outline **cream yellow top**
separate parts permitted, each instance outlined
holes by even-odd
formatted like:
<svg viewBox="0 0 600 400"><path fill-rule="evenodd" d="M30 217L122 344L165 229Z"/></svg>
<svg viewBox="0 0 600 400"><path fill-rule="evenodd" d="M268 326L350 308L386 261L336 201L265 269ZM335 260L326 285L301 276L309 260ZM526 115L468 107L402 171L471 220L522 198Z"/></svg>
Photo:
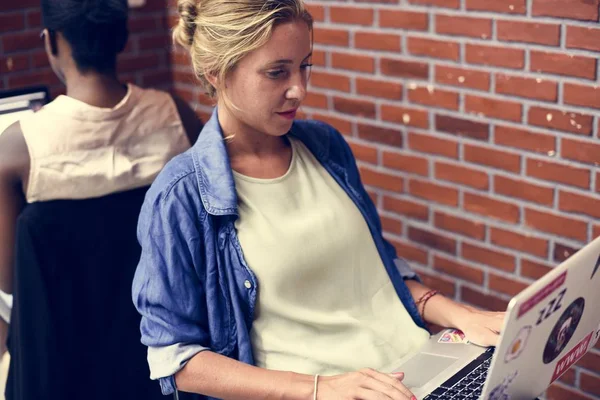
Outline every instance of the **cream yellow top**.
<svg viewBox="0 0 600 400"><path fill-rule="evenodd" d="M99 197L107 194L149 185L164 166L172 157L186 150L190 145L174 102L169 93L153 90L146 90L130 84L123 100L113 108L98 108L66 96L60 96L37 112L24 117L20 122L31 160L26 198L28 202L62 199L75 199Z"/></svg>
<svg viewBox="0 0 600 400"><path fill-rule="evenodd" d="M240 217L236 226L245 259L257 277L259 294L252 333L252 344L257 365L271 369L311 374L333 374L367 367L382 368L421 346L429 337L429 333L415 324L399 299L379 255L365 220L351 199L301 142L291 139L293 154L291 164L286 174L276 179L254 179L234 172Z"/></svg>

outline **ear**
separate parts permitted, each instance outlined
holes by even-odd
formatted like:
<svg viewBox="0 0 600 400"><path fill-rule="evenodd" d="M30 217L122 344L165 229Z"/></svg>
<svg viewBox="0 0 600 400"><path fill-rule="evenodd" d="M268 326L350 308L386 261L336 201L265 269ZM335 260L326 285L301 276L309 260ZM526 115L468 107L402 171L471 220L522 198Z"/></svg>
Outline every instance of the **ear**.
<svg viewBox="0 0 600 400"><path fill-rule="evenodd" d="M218 73L205 71L204 74L204 75L206 79L214 88L218 88L220 80L217 74Z"/></svg>

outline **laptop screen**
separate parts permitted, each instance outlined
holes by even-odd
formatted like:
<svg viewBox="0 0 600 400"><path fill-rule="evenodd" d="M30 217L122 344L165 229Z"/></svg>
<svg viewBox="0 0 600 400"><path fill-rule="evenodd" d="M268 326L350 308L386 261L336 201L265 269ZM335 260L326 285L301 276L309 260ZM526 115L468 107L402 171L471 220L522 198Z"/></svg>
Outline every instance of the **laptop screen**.
<svg viewBox="0 0 600 400"><path fill-rule="evenodd" d="M49 101L48 91L46 87L41 86L39 87L34 87L8 91L0 91L0 134L5 131L8 126L19 120L25 115L32 113L40 108Z"/></svg>

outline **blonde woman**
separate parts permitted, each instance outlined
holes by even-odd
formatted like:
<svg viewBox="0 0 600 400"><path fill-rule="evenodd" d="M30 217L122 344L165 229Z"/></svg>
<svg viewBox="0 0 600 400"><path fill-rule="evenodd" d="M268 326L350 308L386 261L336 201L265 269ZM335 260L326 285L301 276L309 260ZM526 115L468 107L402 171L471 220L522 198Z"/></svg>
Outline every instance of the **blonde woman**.
<svg viewBox="0 0 600 400"><path fill-rule="evenodd" d="M165 395L178 390L224 399L404 399L415 398L402 383L403 374L386 374L380 369L422 345L429 337L425 322L461 328L471 341L485 345L495 344L504 314L483 312L457 304L422 285L414 273L383 238L377 212L360 181L355 161L342 136L329 125L314 121L293 121L297 110L305 98L312 51L312 19L301 0L179 0L180 22L173 36L190 52L195 75L218 104L194 147L169 163L152 186L140 214L138 235L143 251L133 284L133 300L142 316L142 341L147 347L152 379L158 379Z"/></svg>

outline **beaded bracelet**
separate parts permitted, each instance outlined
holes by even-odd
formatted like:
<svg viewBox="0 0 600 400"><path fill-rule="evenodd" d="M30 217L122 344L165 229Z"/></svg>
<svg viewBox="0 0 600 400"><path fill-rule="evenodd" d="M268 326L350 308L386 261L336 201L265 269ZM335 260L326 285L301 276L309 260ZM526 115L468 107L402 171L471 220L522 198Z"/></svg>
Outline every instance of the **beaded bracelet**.
<svg viewBox="0 0 600 400"><path fill-rule="evenodd" d="M422 302L422 308L421 315L424 320L425 318L425 308L427 303L431 298L440 293L436 290L431 289L433 290L430 290L420 297L420 299L416 302L417 308Z"/></svg>

